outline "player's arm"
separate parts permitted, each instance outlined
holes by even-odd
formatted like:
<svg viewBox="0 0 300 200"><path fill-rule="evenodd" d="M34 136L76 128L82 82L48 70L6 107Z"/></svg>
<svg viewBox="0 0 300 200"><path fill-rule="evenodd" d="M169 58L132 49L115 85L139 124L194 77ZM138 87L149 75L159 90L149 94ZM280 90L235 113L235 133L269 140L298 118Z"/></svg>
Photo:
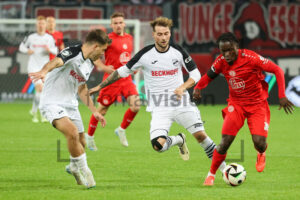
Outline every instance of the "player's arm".
<svg viewBox="0 0 300 200"><path fill-rule="evenodd" d="M118 70L115 71L109 75L106 79L97 86L93 88L92 87L89 91L90 96L91 95L97 92L103 88L104 88L109 85L115 82L121 78L121 77L118 72Z"/></svg>
<svg viewBox="0 0 300 200"><path fill-rule="evenodd" d="M63 66L64 64L63 60L59 57L56 57L44 65L42 69L40 71L33 73L29 73L29 75L31 78L33 82L34 82L40 79L44 80L45 77L47 73L51 71L56 68Z"/></svg>
<svg viewBox="0 0 300 200"><path fill-rule="evenodd" d="M94 105L94 104L89 94L88 88L86 84L83 84L78 87L78 94L83 103L86 105L93 114L96 119L101 122L102 127L104 127L106 125L106 121L104 117L99 113Z"/></svg>
<svg viewBox="0 0 300 200"><path fill-rule="evenodd" d="M29 48L28 49L29 43L29 38L27 37L26 36L19 46L19 51L23 53L25 53L29 55L33 54L35 52Z"/></svg>
<svg viewBox="0 0 300 200"><path fill-rule="evenodd" d="M99 59L94 62L94 63L97 69L101 69L100 70L105 72L106 73L110 74L115 71L113 66L111 65L108 66L104 64L101 60L102 59Z"/></svg>
<svg viewBox="0 0 300 200"><path fill-rule="evenodd" d="M285 82L284 73L282 69L277 65L273 62L261 56L260 56L256 58L255 57L255 62L256 62L258 66L262 68L262 70L275 74L278 86L278 90L279 102L280 105L279 110L282 108L284 108L284 110L287 114L292 113L294 109L293 106L294 106L287 98L285 94Z"/></svg>

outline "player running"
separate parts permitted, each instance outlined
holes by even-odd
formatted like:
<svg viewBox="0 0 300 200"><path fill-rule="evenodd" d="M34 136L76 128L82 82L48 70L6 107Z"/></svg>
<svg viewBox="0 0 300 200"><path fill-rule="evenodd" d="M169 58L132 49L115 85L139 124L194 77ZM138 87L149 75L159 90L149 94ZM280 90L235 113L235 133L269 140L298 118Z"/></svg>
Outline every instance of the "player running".
<svg viewBox="0 0 300 200"><path fill-rule="evenodd" d="M99 96L97 100L99 103L98 111L103 115L105 115L111 105L116 101L117 97L123 96L126 98L129 105L129 109L125 113L122 121L120 126L115 129L115 134L119 136L120 141L123 146L127 147L128 143L125 131L134 119L136 115L140 108L140 102L137 90L135 85L132 80L131 76L121 78L121 79L107 87L99 92ZM105 52L105 65L100 59L95 62L96 66L98 66L105 72L103 79L104 80L114 71L124 65L130 60L133 49L133 39L131 35L124 32L125 30L124 14L117 12L111 15L111 27L113 31L112 33L108 34L109 38L112 39L112 43ZM96 151L97 149L94 139L94 134L98 124L98 120L92 115L90 119L87 137L87 146L91 151Z"/></svg>
<svg viewBox="0 0 300 200"><path fill-rule="evenodd" d="M84 43L85 44L69 47L60 52L57 57L49 62L38 72L29 74L34 81L37 80L46 78L43 91L41 96L40 109L42 113L56 129L63 133L66 137L70 154L70 165L67 167L73 175L79 185L85 185L89 188L96 185L91 171L87 164L87 161L84 146L85 146L84 129L78 106L78 102L76 96L77 94L85 105L91 110L96 119L100 121L103 127L105 126L106 122L104 118L97 110L88 94L88 91L86 83L94 67L93 61L97 60L104 52L108 45L111 41L106 34L106 33L101 30L94 30L89 32Z"/></svg>
<svg viewBox="0 0 300 200"><path fill-rule="evenodd" d="M56 55L57 53L57 48L55 47L55 43L52 36L46 33L46 18L43 16L38 16L37 19L36 26L37 32L30 35L23 40L19 47L20 52L25 53L29 55L28 66L28 73L36 72L40 70L49 60L49 53ZM39 122L38 115L38 109L40 100L40 96L43 86L42 80L37 80L39 81L34 82L35 90L35 95L34 95L32 108L30 112L33 115L32 122L36 123ZM47 121L41 114L41 121L43 122Z"/></svg>
<svg viewBox="0 0 300 200"><path fill-rule="evenodd" d="M183 133L173 136L169 136L169 130L173 122L177 122L189 131L203 148L210 159L216 144L206 135L199 111L195 105L190 100L189 94L186 90L194 85L200 78L200 74L195 63L190 56L182 47L173 44L169 44L171 34L170 30L172 25L172 20L164 17L160 17L151 22L155 44L147 46L138 52L129 62L112 73L109 77L96 87L90 90L90 93L93 93L120 79L128 76L141 67L144 75L145 83L145 88L147 95L148 102L147 111L151 112L152 116L150 132L150 139L154 150L158 152L162 152L166 151L171 147L175 145L179 147L179 153L183 160L189 160L189 151L186 142L186 137ZM186 69L189 74L189 78L185 83L183 80L182 66ZM220 168L222 170L225 166L224 162Z"/></svg>
<svg viewBox="0 0 300 200"><path fill-rule="evenodd" d="M59 52L65 48L65 46L63 40L63 33L59 31L56 30L56 22L54 17L50 16L46 18L47 26L46 25L47 29L46 32L51 35L54 39L55 40L55 44ZM57 55L50 53L50 60L51 60Z"/></svg>
<svg viewBox="0 0 300 200"><path fill-rule="evenodd" d="M268 85L264 80L263 71L274 73L277 79L280 109L283 107L286 113L292 113L293 109L293 104L285 97L285 85L284 74L281 68L269 60L250 50L238 48L238 41L234 34L230 33L224 33L218 38L217 42L221 55L217 57L209 71L203 76L194 89L194 99L198 99L201 97L200 93L201 89L205 88L209 83L221 73L225 76L229 89L228 106L222 110L224 120L222 130L222 137L221 142L214 151L211 167L206 179L204 185L210 186L214 184L215 174L219 166L226 159L226 153L238 132L243 125L246 118L255 148L258 152L257 154L256 169L259 172L263 172L265 165L265 152L267 148L266 138L267 138L270 120L270 112L267 100L268 96Z"/></svg>

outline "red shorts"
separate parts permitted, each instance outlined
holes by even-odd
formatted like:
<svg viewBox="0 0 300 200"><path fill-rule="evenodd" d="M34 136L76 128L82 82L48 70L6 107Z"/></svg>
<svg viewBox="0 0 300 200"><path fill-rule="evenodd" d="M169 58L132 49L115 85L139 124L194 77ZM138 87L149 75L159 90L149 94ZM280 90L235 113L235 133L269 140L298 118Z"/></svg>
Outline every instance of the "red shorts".
<svg viewBox="0 0 300 200"><path fill-rule="evenodd" d="M262 136L267 137L270 120L270 111L269 106L267 101L263 101L263 102L254 105L242 106L232 103L228 103L228 106L222 110L223 117L224 119L222 130L222 134L231 135L232 135L236 136L241 127L245 124L244 123L245 119L247 119L248 126L251 134L254 135L258 135Z"/></svg>
<svg viewBox="0 0 300 200"><path fill-rule="evenodd" d="M105 106L109 106L114 103L119 96L123 96L127 99L128 96L137 95L138 95L137 88L136 90L136 85L131 81L133 80L125 80L120 83L121 84L116 85L108 86L101 90L100 89L99 95L97 101L101 104Z"/></svg>

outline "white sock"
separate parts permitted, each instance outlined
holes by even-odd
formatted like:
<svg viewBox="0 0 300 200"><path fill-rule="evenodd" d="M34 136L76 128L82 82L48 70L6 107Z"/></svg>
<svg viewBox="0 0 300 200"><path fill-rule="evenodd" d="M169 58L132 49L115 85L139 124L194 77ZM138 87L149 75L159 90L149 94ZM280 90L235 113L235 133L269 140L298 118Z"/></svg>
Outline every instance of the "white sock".
<svg viewBox="0 0 300 200"><path fill-rule="evenodd" d="M224 169L225 169L226 165L225 161L223 161L219 167L218 169L223 173Z"/></svg>
<svg viewBox="0 0 300 200"><path fill-rule="evenodd" d="M209 170L207 177L211 176L215 177L215 174L212 174Z"/></svg>
<svg viewBox="0 0 300 200"><path fill-rule="evenodd" d="M79 170L80 168L80 170L88 168L87 162L86 155L84 152L83 154L77 157L74 157L70 156L71 160L71 162L73 161L76 165Z"/></svg>
<svg viewBox="0 0 300 200"><path fill-rule="evenodd" d="M124 129L119 126L118 129L121 131L125 131L125 129Z"/></svg>
<svg viewBox="0 0 300 200"><path fill-rule="evenodd" d="M213 152L216 147L215 143L213 142L209 136L207 136L200 144L204 150L206 154L209 159L212 159L213 153Z"/></svg>
<svg viewBox="0 0 300 200"><path fill-rule="evenodd" d="M38 109L40 100L40 92L36 92L33 99L32 112L32 113L36 113Z"/></svg>
<svg viewBox="0 0 300 200"><path fill-rule="evenodd" d="M181 146L183 143L183 138L181 136L177 135L175 136L167 136L167 139L168 137L171 141L169 145L170 147L176 145ZM168 142L168 139L167 140Z"/></svg>
<svg viewBox="0 0 300 200"><path fill-rule="evenodd" d="M91 136L86 133L87 138L90 139L94 139L94 136Z"/></svg>

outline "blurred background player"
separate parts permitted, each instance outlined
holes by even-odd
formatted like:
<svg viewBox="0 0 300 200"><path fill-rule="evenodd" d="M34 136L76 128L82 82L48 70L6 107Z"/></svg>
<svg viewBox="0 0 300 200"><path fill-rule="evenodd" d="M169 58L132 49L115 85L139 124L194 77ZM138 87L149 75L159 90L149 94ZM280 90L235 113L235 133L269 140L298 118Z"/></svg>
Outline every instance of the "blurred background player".
<svg viewBox="0 0 300 200"><path fill-rule="evenodd" d="M125 132L126 128L130 125L140 108L140 102L136 86L133 82L131 76L127 76L129 77L122 78L108 87L100 91L99 96L97 100L99 103L98 111L103 115L105 115L111 105L116 101L118 97L124 96L126 98L129 105L129 109L125 113L122 121L120 126L115 129L115 133L119 136L120 141L123 146L127 147L128 143ZM112 32L108 36L112 39L112 43L108 47L105 53L105 65L100 59L95 62L96 66L100 68L105 72L103 79L104 80L114 71L120 67L124 65L131 59L131 55L133 50L133 37L129 34L125 33L125 29L124 14L119 12L111 14L111 24ZM94 139L94 134L98 124L98 120L92 115L90 119L88 131L87 136L87 147L91 150L96 151L97 149Z"/></svg>
<svg viewBox="0 0 300 200"><path fill-rule="evenodd" d="M246 118L251 133L254 146L257 151L256 171L263 172L265 165L265 152L267 148L266 138L267 138L270 120L270 109L267 101L268 95L268 85L264 80L263 71L274 73L276 77L278 85L278 90L280 109L283 107L286 113L292 113L293 109L293 104L285 97L285 84L284 73L281 68L269 60L248 49L239 49L238 41L233 33L224 33L218 38L217 43L221 54L217 57L209 71L203 76L194 89L194 98L198 100L201 96L200 91L204 88L215 78L222 72L227 81L229 88L228 106L222 110L224 120L222 130L222 137L221 142L214 151L211 167L206 179L203 185L211 186L214 184L215 174L221 163L225 160L227 151L235 138L238 132L243 125Z"/></svg>
<svg viewBox="0 0 300 200"><path fill-rule="evenodd" d="M96 185L92 172L88 166L84 146L85 148L84 126L78 108L77 94L85 105L87 105L95 118L101 122L102 126L105 126L105 119L97 110L89 96L87 99L88 89L86 83L94 67L93 61L99 59L111 41L108 37L106 33L101 30L94 30L89 32L84 43L80 45L69 47L60 52L57 56L49 62L38 72L28 74L35 80L43 79L47 76L41 98L40 109L43 114L56 129L63 133L66 138L70 155L70 164L66 168L66 172L70 171L79 185L85 185L89 188Z"/></svg>
<svg viewBox="0 0 300 200"><path fill-rule="evenodd" d="M59 31L56 30L56 22L54 17L50 16L46 18L47 26L46 25L47 29L46 32L52 36L54 38L56 47L58 48L58 52L59 52L65 48L65 46L63 40L63 33ZM50 53L50 60L51 60L57 55Z"/></svg>
<svg viewBox="0 0 300 200"><path fill-rule="evenodd" d="M299 75L295 77L288 83L288 87L286 89L286 95L289 100L297 107L300 107L300 75Z"/></svg>
<svg viewBox="0 0 300 200"><path fill-rule="evenodd" d="M102 89L123 77L127 77L139 68L143 71L148 102L147 111L151 112L152 118L150 126L150 139L154 150L158 152L164 152L173 146L178 146L180 155L183 160L189 160L189 151L186 142L186 136L182 133L173 136L169 136L169 130L174 121L190 132L204 150L208 158L212 159L212 155L215 148L215 144L205 132L203 123L201 119L200 113L196 106L191 102L187 89L192 87L199 80L201 76L195 63L190 56L181 46L169 43L171 35L172 20L165 17L159 17L150 23L152 28L152 35L156 43L145 47L141 50L125 65L116 70L99 85L91 89L90 94ZM188 80L184 82L182 68L185 68L189 75ZM225 167L225 161L220 166L221 172Z"/></svg>
<svg viewBox="0 0 300 200"><path fill-rule="evenodd" d="M43 16L38 16L36 24L36 33L31 34L23 40L19 47L20 52L25 53L29 55L28 65L27 70L28 68L28 73L36 72L40 70L49 60L49 53L56 55L57 53L57 49L55 46L55 42L52 36L46 33L46 18ZM34 95L32 108L30 112L33 116L32 121L35 123L39 122L37 111L39 106L40 96L43 86L42 80L37 80L39 81L34 82L35 90L35 95ZM44 122L47 120L41 115L41 121Z"/></svg>

